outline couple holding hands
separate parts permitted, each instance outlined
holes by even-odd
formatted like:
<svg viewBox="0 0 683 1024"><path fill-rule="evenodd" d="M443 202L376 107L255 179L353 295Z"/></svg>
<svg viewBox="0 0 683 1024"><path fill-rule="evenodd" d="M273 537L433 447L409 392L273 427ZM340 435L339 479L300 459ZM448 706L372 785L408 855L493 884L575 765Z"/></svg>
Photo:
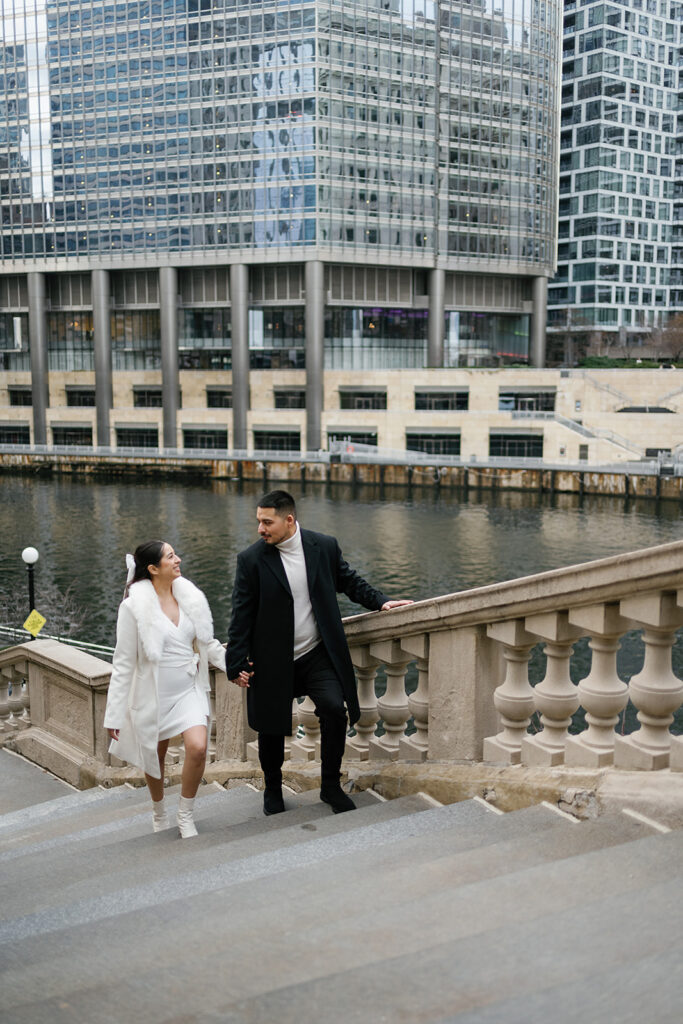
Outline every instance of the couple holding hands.
<svg viewBox="0 0 683 1024"><path fill-rule="evenodd" d="M261 496L256 512L259 540L238 555L226 649L214 637L211 613L204 593L180 575L180 558L169 544L155 540L140 545L128 559L128 581L118 615L117 639L104 723L112 739L109 752L143 770L152 801L154 831L169 828L168 813L164 805L164 759L171 738L182 733L185 749L177 822L181 838L197 835L193 817L194 800L204 771L209 723L209 664L225 672L232 683L247 689L248 724L258 733L258 752L265 783L263 805L266 816L284 811L282 787L285 735L290 735L292 698L308 696L313 700L321 729L321 798L337 813L355 809L352 800L341 790L340 775L348 722L353 725L360 715L353 669L336 597L338 592L370 610L385 610L412 602L389 599L371 586L345 563L337 539L299 527L293 496L279 489Z"/></svg>

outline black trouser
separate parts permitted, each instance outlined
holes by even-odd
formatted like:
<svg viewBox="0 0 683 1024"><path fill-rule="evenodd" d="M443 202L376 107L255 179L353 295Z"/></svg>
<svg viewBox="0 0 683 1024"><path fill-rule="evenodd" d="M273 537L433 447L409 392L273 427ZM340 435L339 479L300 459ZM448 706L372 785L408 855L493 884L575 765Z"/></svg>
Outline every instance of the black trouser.
<svg viewBox="0 0 683 1024"><path fill-rule="evenodd" d="M294 685L292 697L310 696L315 705L315 713L320 720L321 740L322 783L338 783L346 739L347 716L341 684L323 645L318 646L294 662ZM282 782L282 766L284 759L285 736L259 733L258 740L259 757L267 787L279 787Z"/></svg>

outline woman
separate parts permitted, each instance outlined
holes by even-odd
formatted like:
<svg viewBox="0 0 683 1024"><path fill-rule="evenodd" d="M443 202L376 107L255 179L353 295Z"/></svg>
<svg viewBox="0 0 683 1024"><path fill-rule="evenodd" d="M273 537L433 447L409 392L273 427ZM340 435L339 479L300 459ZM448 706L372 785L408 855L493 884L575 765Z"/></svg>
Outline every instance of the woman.
<svg viewBox="0 0 683 1024"><path fill-rule="evenodd" d="M185 753L177 822L182 838L198 835L193 818L194 799L204 771L210 715L209 694L209 663L225 671L225 650L214 637L211 613L204 594L180 574L180 558L168 543L152 540L139 546L132 557L128 554L129 577L117 621L117 638L104 722L112 739L110 753L143 769L152 800L154 832L170 827L164 800L164 761L170 738L182 733Z"/></svg>

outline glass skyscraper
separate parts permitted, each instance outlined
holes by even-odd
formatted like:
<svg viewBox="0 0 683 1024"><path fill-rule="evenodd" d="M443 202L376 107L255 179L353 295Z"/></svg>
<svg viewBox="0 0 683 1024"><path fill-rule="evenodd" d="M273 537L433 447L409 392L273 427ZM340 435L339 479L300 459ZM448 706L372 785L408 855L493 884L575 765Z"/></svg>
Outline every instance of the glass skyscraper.
<svg viewBox="0 0 683 1024"><path fill-rule="evenodd" d="M549 290L549 326L560 338L571 332L586 339L596 332L622 346L645 339L683 309L681 223L680 111L681 107L680 58L683 33L683 4L675 0L626 0L604 3L565 0L560 170L558 273Z"/></svg>
<svg viewBox="0 0 683 1024"><path fill-rule="evenodd" d="M94 391L95 443L109 446L127 428L143 434L146 420L117 425L117 409L163 407L163 444L194 443L178 417L201 372L207 408L231 408L231 446L248 449L259 429L249 376L287 371L306 411L306 446L319 448L327 376L394 369L543 364L547 281L555 267L559 94L559 0L482 0L472 3L425 0L161 0L116 2L60 0L4 0L0 49L0 370L7 375L31 372L34 441L49 441L50 409Z"/></svg>

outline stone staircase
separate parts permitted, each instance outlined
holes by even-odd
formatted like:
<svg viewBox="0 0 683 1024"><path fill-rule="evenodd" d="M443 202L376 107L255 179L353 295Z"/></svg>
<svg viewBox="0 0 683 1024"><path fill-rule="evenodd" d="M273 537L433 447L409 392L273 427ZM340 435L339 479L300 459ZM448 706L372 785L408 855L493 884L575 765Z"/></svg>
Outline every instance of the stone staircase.
<svg viewBox="0 0 683 1024"><path fill-rule="evenodd" d="M342 1024L353 1022L492 1024L588 1022L658 1024L680 1020L683 935L678 907L683 861L683 830L668 831L649 820L615 812L581 823L546 803L503 815L479 799L443 806L422 794L385 801L369 790L355 795L357 811L335 817L314 792L286 793L287 814L264 818L261 794L246 784L226 790L214 783L201 789L197 802L198 838L180 841L175 828L153 835L147 791L128 787L72 792L0 815L0 1019L8 1024L144 1022L220 1022L224 1024ZM168 800L174 811L178 790L170 788Z"/></svg>

